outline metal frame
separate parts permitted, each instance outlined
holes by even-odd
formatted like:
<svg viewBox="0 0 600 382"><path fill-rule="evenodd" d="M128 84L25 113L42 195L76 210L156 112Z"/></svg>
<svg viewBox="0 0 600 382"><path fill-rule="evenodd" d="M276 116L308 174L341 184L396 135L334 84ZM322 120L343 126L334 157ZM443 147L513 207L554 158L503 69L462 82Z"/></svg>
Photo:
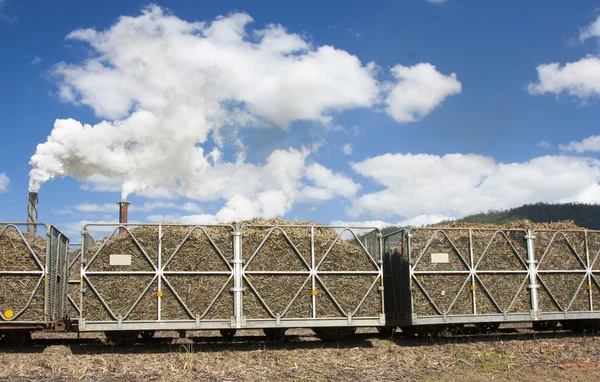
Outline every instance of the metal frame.
<svg viewBox="0 0 600 382"><path fill-rule="evenodd" d="M82 240L81 261L80 272L81 276L79 313L79 331L134 330L184 330L232 328L232 319L222 320L208 320L204 318L217 300L225 291L226 287L233 278L233 268L207 232L205 227L222 227L230 229L233 233L234 227L230 225L204 225L164 224L88 224L83 227L82 233L84 237L88 232L88 227L115 227L112 232L88 260L86 256L86 242ZM143 275L152 276L151 280L124 316L115 314L91 281L87 275ZM100 254L108 242L116 233L122 231L130 236L144 257L152 267L152 271L93 271L87 270ZM201 230L230 270L225 272L205 271L167 271L166 269L173 259L195 230ZM183 300L167 279L169 275L214 275L221 274L229 276L225 283L200 316L194 316ZM157 227L158 233L157 241L158 247L157 260L156 264L152 261L143 247L132 233L129 227L141 227L139 226ZM157 305L156 320L129 320L129 316L156 282L157 288ZM161 315L161 304L163 284L168 288L174 297L189 317L189 320L162 320ZM163 264L162 259L162 228L169 227L185 227L189 229L186 235ZM85 315L84 302L85 296L84 289L86 285L109 313L113 320L108 321L86 320Z"/></svg>
<svg viewBox="0 0 600 382"><path fill-rule="evenodd" d="M519 322L543 320L586 319L600 319L600 311L593 311L592 289L594 284L600 289L600 270L593 269L600 256L600 248L596 254L590 253L588 235L593 234L600 235L600 231L522 230L506 230L462 228L442 228L427 228L395 231L384 236L383 241L387 252L391 254L391 248L399 243L390 244L390 238L403 232L406 239L402 244L406 249L406 259L409 263L410 297L410 309L412 313L401 319L395 318L394 323L398 325L440 325L501 322ZM539 276L544 274L582 274L582 280L567 309L562 312L544 312L540 310L538 288L543 286L555 304L559 305L553 295ZM417 266L435 238L440 233L445 236L466 269L459 271L418 271ZM443 274L465 275L465 281L446 310L442 312L417 278L422 275L445 275ZM482 270L478 268L493 242L499 235L503 236L509 244L522 265L524 269L514 270ZM503 310L479 277L485 274L523 274L523 280L509 306ZM558 235L562 235L577 258L582 268L575 270L553 269L544 270L539 267ZM470 280L472 295L472 314L449 314ZM475 295L477 282L481 285L481 289L500 312L496 314L481 314L477 312ZM438 315L418 315L414 313L414 301L413 290L416 286L435 309ZM589 312L573 312L569 310L586 280L589 293ZM474 265L473 236L474 231L494 232ZM469 255L465 257L446 233L448 231L468 231ZM509 312L527 282L531 307L530 313ZM432 232L426 245L417 254L413 264L412 232L427 231ZM548 232L555 233L538 260L535 249L535 232ZM585 260L577 251L564 234L568 232L575 232L585 235ZM522 232L526 241L526 260L520 255L507 234L509 232Z"/></svg>
<svg viewBox="0 0 600 382"><path fill-rule="evenodd" d="M592 289L594 284L600 288L600 284L599 279L595 276L600 275L600 271L594 271L593 268L600 254L600 249L595 253L590 253L589 242L589 235L600 235L600 231L580 230L536 230L532 234L547 233L552 234L552 237L546 246L542 249L541 256L536 260L537 264L537 278L540 285L546 292L556 307L558 311L549 312L540 310L539 315L541 319L600 319L600 310L594 310L593 297ZM545 281L543 276L548 274L581 275L581 280L571 299L567 307L561 307L560 304ZM581 269L540 269L549 251L560 236L564 239L572 253L567 255L574 255ZM584 311L572 311L571 309L578 295L584 286L585 283L588 291L588 310ZM575 233L583 236L584 249L585 253L580 253L566 235Z"/></svg>
<svg viewBox="0 0 600 382"><path fill-rule="evenodd" d="M85 251L89 244L82 240L80 273L79 320L78 331L134 330L188 330L211 329L231 329L312 327L333 326L380 326L385 324L383 305L383 280L381 234L377 228L365 227L343 227L296 225L268 226L254 225L239 226L221 225L146 224L88 224L83 227L82 233L84 237L92 227L110 227L115 229L89 258ZM299 292L309 283L314 291L317 282L321 283L324 291L342 313L341 318L329 318L317 317L315 306L315 298L313 294L312 317L284 317L291 307L296 297L287 305L286 309L278 314L273 313L247 277L253 274L273 275L278 274L301 274L307 276ZM136 301L124 316L116 316L87 276L101 274L129 274L153 276L151 281L142 292ZM131 236L138 249L153 267L152 271L90 271L89 267L99 255L112 236L121 231ZM194 230L202 230L228 268L226 272L216 271L167 271L166 268ZM195 317L169 282L168 275L216 275L229 276L202 315ZM247 269L271 234L276 230L280 231L304 264L306 271L297 272L253 271ZM371 274L375 276L375 280L356 308L349 312L344 312L319 276L327 274ZM319 268L337 242L345 232L349 232L359 243L365 253L374 265L374 271L321 271ZM154 320L132 320L127 318L156 282L160 292L166 286L191 318L187 320L166 320L161 317L161 294L158 294L158 311ZM158 264L153 263L130 229L139 226L158 227ZM162 264L162 229L167 226L189 227L188 233L168 259ZM233 280L233 287L230 289L234 296L232 311L234 315L228 320L209 320L204 318L220 296L224 293ZM286 233L285 228L311 228L311 260L310 264L302 257ZM263 238L262 242L245 264L242 253L243 239L243 229L251 227L262 227L268 229L268 234ZM233 258L229 261L214 243L205 227L225 227L231 229ZM315 229L339 229L337 238L332 242L319 263L315 265L315 248L314 241ZM354 317L356 313L379 282L383 309L378 317ZM100 301L111 317L112 321L93 321L85 318L84 300L89 297L83 291L89 285L89 294ZM254 293L272 318L266 319L248 319L243 315L244 293ZM360 229L377 233L377 253L371 254L354 231ZM248 284L249 291L242 286L245 280ZM77 257L68 265L73 266Z"/></svg>
<svg viewBox="0 0 600 382"><path fill-rule="evenodd" d="M0 237L8 230L13 229L19 233L21 239L28 249L34 263L40 269L31 271L21 270L0 270L0 275L40 276L25 305L10 318L5 317L4 311L0 312L0 327L23 326L30 326L32 330L51 327L53 321L62 319L64 315L65 287L64 279L67 250L69 243L69 239L57 229L54 226L36 222L0 222ZM25 237L20 227L40 226L45 228L45 234L44 239L46 243L45 260L42 262ZM23 320L19 319L31 306L33 300L42 287L43 283L43 296L44 300L42 316L43 320ZM14 293L21 293L20 289Z"/></svg>
<svg viewBox="0 0 600 382"><path fill-rule="evenodd" d="M249 287L250 292L257 298L270 318L249 318L242 315L242 322L246 328L264 328L279 327L283 328L304 327L349 326L380 326L385 324L383 288L383 277L381 237L380 230L374 227L323 226L292 224L284 225L245 225L240 227L241 231L248 228L265 228L266 233L258 247L254 251L242 269L241 277ZM305 269L301 271L253 271L247 269L259 253L262 247L275 231L281 232L285 241L289 244L295 254L300 260ZM269 276L282 275L301 275L307 277L282 312L273 312L252 283L249 277L253 275ZM359 243L362 250L374 267L374 271L327 271L319 269L327 258L333 248L347 231ZM320 276L325 275L371 275L376 276L372 284L355 308L346 313ZM296 300L299 294L310 281L312 304L312 317L285 317ZM310 263L307 262L284 230L289 228L301 228L310 229ZM317 283L342 315L338 318L332 317L318 317L316 310L316 291ZM379 316L365 317L359 317L355 316L378 283L381 296L381 311ZM317 264L315 260L315 229L335 229L338 233L337 237L332 241ZM357 235L355 230L363 230L369 233L376 233L376 253L372 254ZM240 261L242 255L240 250Z"/></svg>

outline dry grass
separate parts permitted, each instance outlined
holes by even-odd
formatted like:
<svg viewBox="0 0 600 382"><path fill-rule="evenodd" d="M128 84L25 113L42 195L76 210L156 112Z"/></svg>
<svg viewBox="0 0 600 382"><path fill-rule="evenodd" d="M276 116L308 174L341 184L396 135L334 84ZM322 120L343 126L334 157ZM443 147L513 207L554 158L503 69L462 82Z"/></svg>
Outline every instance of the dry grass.
<svg viewBox="0 0 600 382"><path fill-rule="evenodd" d="M552 380L581 377L587 380L596 380L600 375L600 338L591 336L577 336L565 333L520 334L432 339L425 342L405 340L398 338L390 340L379 339L373 334L360 334L349 340L339 343L323 343L297 330L299 336L282 343L264 343L258 338L249 342L227 344L202 341L193 344L189 339L181 339L173 343L156 341L152 344L138 345L127 348L117 348L90 340L84 345L73 344L44 346L41 340L38 345L18 351L7 349L0 353L0 361L4 366L0 372L0 378L31 380L66 381L84 380L101 381L117 380L128 381L166 380L253 381L291 380L318 381L334 380L347 381L404 380L500 380Z"/></svg>

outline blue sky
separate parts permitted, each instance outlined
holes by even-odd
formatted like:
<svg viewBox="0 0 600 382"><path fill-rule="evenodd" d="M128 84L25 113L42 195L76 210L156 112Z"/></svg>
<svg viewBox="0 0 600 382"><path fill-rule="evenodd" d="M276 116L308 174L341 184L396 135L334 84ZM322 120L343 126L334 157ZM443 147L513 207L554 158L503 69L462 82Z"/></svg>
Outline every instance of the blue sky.
<svg viewBox="0 0 600 382"><path fill-rule="evenodd" d="M322 222L403 223L421 224L490 209L515 207L524 203L576 201L596 203L600 200L599 122L600 66L600 11L595 1L442 1L411 0L380 2L259 2L125 1L106 2L0 0L0 107L2 122L0 177L0 220L24 221L32 157L41 143L34 164L40 192L39 220L55 224L73 234L83 222L115 221L116 203L124 193L133 204L131 220L207 223L261 216Z"/></svg>

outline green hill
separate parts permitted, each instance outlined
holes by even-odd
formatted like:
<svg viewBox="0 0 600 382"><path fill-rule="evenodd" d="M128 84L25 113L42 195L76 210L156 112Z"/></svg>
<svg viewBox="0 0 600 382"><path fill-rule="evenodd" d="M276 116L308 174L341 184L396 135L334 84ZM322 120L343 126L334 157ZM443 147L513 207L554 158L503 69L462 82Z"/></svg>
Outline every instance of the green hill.
<svg viewBox="0 0 600 382"><path fill-rule="evenodd" d="M525 219L539 223L572 220L579 226L595 230L600 230L600 204L567 203L563 204L536 203L502 211L491 211L467 216L456 221L464 222L501 225L512 221ZM399 227L387 227L381 230L384 235L390 233L399 229Z"/></svg>
<svg viewBox="0 0 600 382"><path fill-rule="evenodd" d="M493 211L472 215L459 219L462 222L467 222L491 224L504 224L512 221L526 219L537 223L552 222L567 220L573 220L578 226L596 230L600 230L600 204L588 204L576 203L556 204L539 203L535 204L530 204L515 208L503 211Z"/></svg>

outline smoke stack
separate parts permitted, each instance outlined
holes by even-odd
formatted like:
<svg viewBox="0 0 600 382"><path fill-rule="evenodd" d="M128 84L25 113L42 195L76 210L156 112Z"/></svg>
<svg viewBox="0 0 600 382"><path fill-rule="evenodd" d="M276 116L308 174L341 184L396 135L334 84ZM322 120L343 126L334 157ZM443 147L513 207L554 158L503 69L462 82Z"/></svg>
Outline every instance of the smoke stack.
<svg viewBox="0 0 600 382"><path fill-rule="evenodd" d="M128 220L128 205L131 203L125 200L122 200L116 204L120 205L119 206L119 223L122 224L127 224ZM122 226L119 230L119 233L124 233L126 230Z"/></svg>
<svg viewBox="0 0 600 382"><path fill-rule="evenodd" d="M38 203L38 192L30 192L29 197L27 211L28 215L27 220L28 223L37 223L38 213L37 209ZM28 232L35 235L37 231L37 228L35 224L29 224L27 227Z"/></svg>

